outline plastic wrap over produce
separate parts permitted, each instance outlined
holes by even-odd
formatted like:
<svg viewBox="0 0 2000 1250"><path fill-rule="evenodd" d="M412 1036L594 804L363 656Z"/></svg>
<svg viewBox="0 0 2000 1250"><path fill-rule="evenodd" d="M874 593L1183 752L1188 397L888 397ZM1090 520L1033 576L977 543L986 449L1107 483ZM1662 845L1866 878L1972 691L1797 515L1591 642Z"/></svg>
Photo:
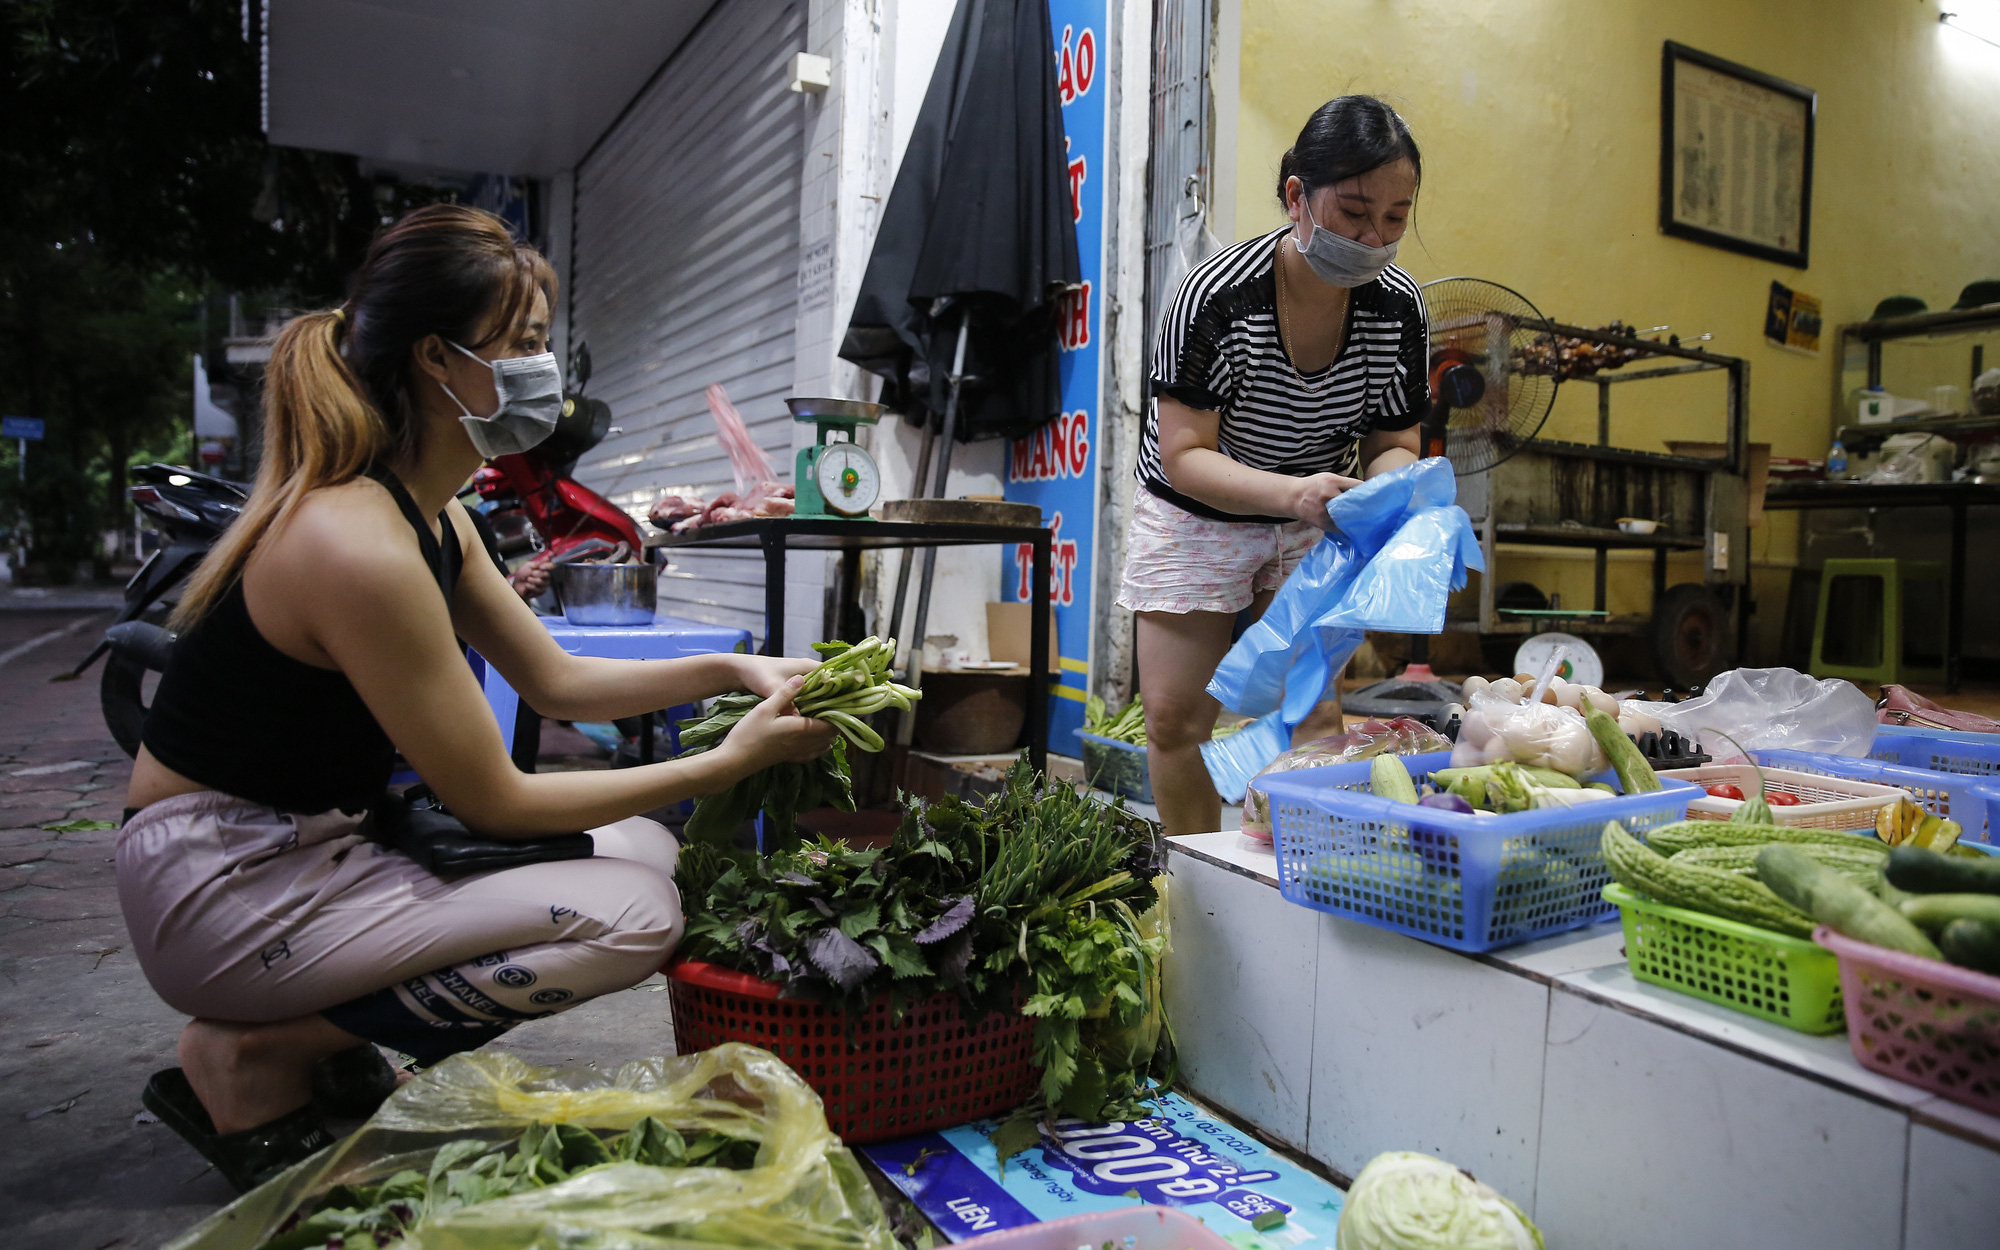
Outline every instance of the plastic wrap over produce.
<svg viewBox="0 0 2000 1250"><path fill-rule="evenodd" d="M1639 707L1659 720L1662 726L1698 743L1719 763L1742 760L1746 751L1785 749L1859 757L1869 755L1878 725L1873 701L1853 683L1840 679L1818 679L1788 668L1730 670L1709 681L1703 694L1678 703L1643 703Z"/></svg>
<svg viewBox="0 0 2000 1250"><path fill-rule="evenodd" d="M707 1131L759 1142L754 1166L741 1169L614 1162L580 1171L566 1180L466 1206L423 1212L395 1244L414 1250L607 1250L785 1246L833 1250L898 1250L885 1216L854 1156L828 1128L818 1097L782 1061L763 1049L731 1043L691 1055L629 1062L614 1073L531 1067L505 1051L455 1055L403 1087L356 1133L232 1203L168 1246L166 1250L257 1250L272 1239L303 1203L337 1185L368 1186L400 1173L435 1171L469 1148L447 1146L467 1139L512 1143L533 1125L574 1125L606 1133L631 1130L648 1116L688 1138Z"/></svg>
<svg viewBox="0 0 2000 1250"><path fill-rule="evenodd" d="M1430 634L1443 630L1448 594L1465 586L1468 569L1484 569L1477 537L1465 512L1455 504L1456 482L1449 461L1432 457L1375 478L1329 501L1327 512L1337 528L1311 550L1288 577L1268 608L1226 655L1206 690L1233 711L1260 718L1240 732L1203 745L1203 754L1218 790L1227 801L1241 801L1249 780L1291 745L1291 732L1312 710L1370 630Z"/></svg>

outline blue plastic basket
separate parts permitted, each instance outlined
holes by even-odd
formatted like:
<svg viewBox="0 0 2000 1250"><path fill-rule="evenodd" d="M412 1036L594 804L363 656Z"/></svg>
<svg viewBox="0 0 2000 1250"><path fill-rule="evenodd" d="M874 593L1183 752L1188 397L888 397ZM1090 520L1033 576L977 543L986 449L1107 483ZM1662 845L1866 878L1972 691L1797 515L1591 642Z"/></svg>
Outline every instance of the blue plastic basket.
<svg viewBox="0 0 2000 1250"><path fill-rule="evenodd" d="M1988 779L1864 758L1778 749L1751 752L1759 763L1793 770L1899 787L1907 792L1920 807L1958 822L1962 828L1961 840L1992 844L1996 821L2000 819L2000 778Z"/></svg>
<svg viewBox="0 0 2000 1250"><path fill-rule="evenodd" d="M1904 727L1879 727L1870 758L1921 769L2000 779L2000 734L1980 734L1935 732Z"/></svg>
<svg viewBox="0 0 2000 1250"><path fill-rule="evenodd" d="M1688 803L1700 790L1689 783L1668 779L1662 791L1612 799L1579 807L1493 816L1470 815L1394 802L1369 794L1370 762L1358 762L1263 776L1256 785L1270 800L1281 893L1291 902L1464 951L1486 951L1613 918L1618 909L1601 896L1611 878L1601 856L1602 829L1614 818L1636 832L1685 818ZM1415 780L1450 765L1449 751L1402 757Z"/></svg>

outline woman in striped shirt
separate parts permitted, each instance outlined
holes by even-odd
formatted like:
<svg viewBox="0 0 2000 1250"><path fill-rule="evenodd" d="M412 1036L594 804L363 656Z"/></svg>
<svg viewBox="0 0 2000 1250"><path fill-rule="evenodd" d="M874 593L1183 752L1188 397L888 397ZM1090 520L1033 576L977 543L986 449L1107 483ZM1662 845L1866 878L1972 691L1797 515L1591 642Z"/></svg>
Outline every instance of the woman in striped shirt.
<svg viewBox="0 0 2000 1250"><path fill-rule="evenodd" d="M1380 99L1345 95L1317 109L1282 160L1277 191L1291 222L1281 229L1228 247L1200 263L1184 280L1160 327L1153 365L1154 404L1143 435L1127 559L1118 603L1138 614L1137 650L1154 794L1168 835L1212 831L1220 824L1220 801L1199 754L1220 709L1204 689L1230 644L1234 620L1245 608L1260 614L1290 570L1328 528L1327 502L1362 479L1414 462L1419 452L1419 423L1428 405L1425 314L1416 282L1391 263L1413 206L1421 176L1421 155L1403 120Z"/></svg>

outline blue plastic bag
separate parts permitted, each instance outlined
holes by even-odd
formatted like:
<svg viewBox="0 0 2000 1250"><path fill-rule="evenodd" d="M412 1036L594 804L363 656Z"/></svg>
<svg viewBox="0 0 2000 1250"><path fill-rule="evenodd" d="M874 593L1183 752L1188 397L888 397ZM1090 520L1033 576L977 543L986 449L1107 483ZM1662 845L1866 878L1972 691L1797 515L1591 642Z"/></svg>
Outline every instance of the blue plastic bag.
<svg viewBox="0 0 2000 1250"><path fill-rule="evenodd" d="M1432 457L1375 478L1330 500L1327 512L1337 528L1309 552L1289 576L1260 620L1250 627L1226 655L1206 690L1232 711L1259 719L1234 735L1203 745L1203 754L1219 792L1228 802L1240 801L1251 778L1290 745L1291 731L1308 715L1370 630L1431 634L1443 630L1448 594L1466 586L1468 569L1484 569L1480 547L1467 514L1455 504L1456 481L1449 461Z"/></svg>

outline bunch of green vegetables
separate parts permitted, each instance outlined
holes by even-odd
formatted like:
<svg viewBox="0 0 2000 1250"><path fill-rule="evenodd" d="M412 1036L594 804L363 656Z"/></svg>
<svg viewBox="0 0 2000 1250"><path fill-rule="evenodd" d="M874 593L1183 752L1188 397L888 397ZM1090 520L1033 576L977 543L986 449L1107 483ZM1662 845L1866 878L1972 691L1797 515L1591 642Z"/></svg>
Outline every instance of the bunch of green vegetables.
<svg viewBox="0 0 2000 1250"><path fill-rule="evenodd" d="M624 1133L605 1138L579 1125L532 1123L513 1144L477 1139L454 1140L436 1151L426 1171L404 1170L372 1184L337 1185L300 1207L259 1250L383 1250L403 1246L428 1217L556 1184L609 1164L632 1163L667 1168L703 1166L745 1171L755 1165L760 1143L707 1130L691 1138L649 1116Z"/></svg>
<svg viewBox="0 0 2000 1250"><path fill-rule="evenodd" d="M1092 695L1086 701L1085 732L1135 746L1146 746L1147 742L1142 696L1136 696L1115 714L1110 712L1106 703L1100 696Z"/></svg>
<svg viewBox="0 0 2000 1250"><path fill-rule="evenodd" d="M943 991L957 992L969 1022L997 1010L1018 1010L1037 1019L1033 1045L1047 1107L1094 1120L1134 1114L1169 1046L1158 1013L1157 960L1164 943L1142 918L1156 903L1162 851L1152 826L1117 806L1104 805L1063 784L1048 784L1018 761L1001 792L976 805L952 797L935 804L909 803L888 849L863 851L829 840L759 858L708 845L689 846L680 857L677 879L691 912L682 953L779 983L784 996L838 1005L853 1018L883 994L895 1013Z"/></svg>
<svg viewBox="0 0 2000 1250"><path fill-rule="evenodd" d="M888 675L896 650L895 641L871 637L858 644L814 643L824 660L808 674L793 703L798 713L834 724L840 735L827 753L808 763L780 763L750 775L724 791L699 798L684 831L691 842L726 843L744 822L761 810L770 818L770 834L782 844L795 839L797 814L826 806L853 812L852 781L846 758L847 745L872 753L883 750L884 739L863 718L886 710L909 710L922 692L895 682ZM760 700L756 695L737 693L715 699L706 715L679 726L682 758L714 749Z"/></svg>

